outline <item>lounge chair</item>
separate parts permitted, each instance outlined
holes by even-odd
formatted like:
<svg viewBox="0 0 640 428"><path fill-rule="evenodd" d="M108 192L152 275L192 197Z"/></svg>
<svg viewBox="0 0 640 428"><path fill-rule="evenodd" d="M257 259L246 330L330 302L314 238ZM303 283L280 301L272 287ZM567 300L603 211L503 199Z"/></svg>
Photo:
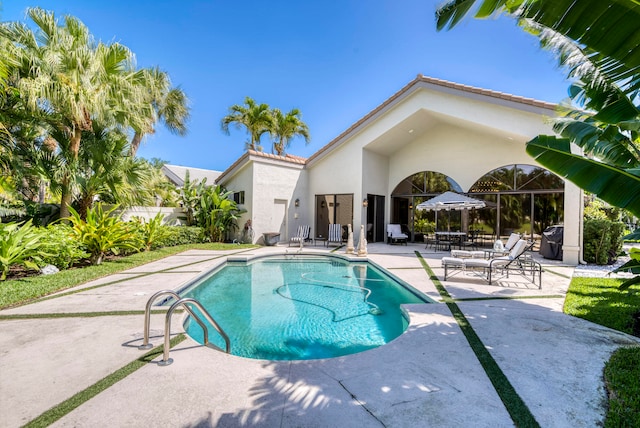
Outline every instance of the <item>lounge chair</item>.
<svg viewBox="0 0 640 428"><path fill-rule="evenodd" d="M542 270L541 265L525 253L532 248L533 244L523 240L518 240L507 256L495 257L491 259L480 258L442 257L442 267L444 267L444 281L448 278L451 270L453 275L458 272L466 272L468 271L477 273L490 284L495 280L497 275L509 277L510 273L515 273L523 276L534 284L536 283L536 274L538 277L538 288L541 289L541 276Z"/></svg>
<svg viewBox="0 0 640 428"><path fill-rule="evenodd" d="M311 227L308 225L300 225L297 230L296 235L291 237L289 241L289 247L293 244L301 245L301 242L310 241L310 235Z"/></svg>
<svg viewBox="0 0 640 428"><path fill-rule="evenodd" d="M521 235L517 233L511 233L507 241L504 245L503 249L498 249L494 248L489 250L485 250L485 251L489 257L504 256L508 255L515 245L521 239Z"/></svg>
<svg viewBox="0 0 640 428"><path fill-rule="evenodd" d="M387 244L398 243L403 243L407 246L408 235L404 234L401 230L400 224L388 224L387 229Z"/></svg>
<svg viewBox="0 0 640 428"><path fill-rule="evenodd" d="M330 245L328 244L335 243L339 245L342 245L342 236L343 232L341 224L329 224L328 237L325 243L325 247Z"/></svg>
<svg viewBox="0 0 640 428"><path fill-rule="evenodd" d="M490 258L489 255L507 255L509 251L504 252L504 251L497 252L494 250L478 250L477 244L476 242L477 232L471 232L471 237L467 240L461 241L460 249L456 250L451 248L451 256L461 258ZM473 250L465 250L461 247L471 247ZM509 243L509 249L514 245ZM518 238L519 238L519 234L513 234ZM517 238L514 242L517 242Z"/></svg>

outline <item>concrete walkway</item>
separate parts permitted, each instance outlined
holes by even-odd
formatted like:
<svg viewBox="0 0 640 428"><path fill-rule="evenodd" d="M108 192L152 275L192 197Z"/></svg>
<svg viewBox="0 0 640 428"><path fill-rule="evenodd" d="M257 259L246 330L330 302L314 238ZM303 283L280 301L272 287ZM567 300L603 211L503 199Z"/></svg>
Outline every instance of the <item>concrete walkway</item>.
<svg viewBox="0 0 640 428"><path fill-rule="evenodd" d="M513 422L446 304L406 305L411 320L408 330L393 342L373 350L335 359L300 361L269 361L240 358L203 347L189 338L171 350L172 366L146 365L58 420L53 426L76 427L137 427L160 426L204 427L460 427L511 427ZM0 314L84 314L76 316L0 320L0 427L19 427L141 356L142 315L100 315L107 311L142 311L149 296L160 289L176 289L226 260L234 252L190 251L79 286L83 291L0 312ZM457 305L542 427L594 427L603 422L606 399L602 376L604 364L617 347L640 343L639 339L561 313L573 268L546 261L542 290L514 276L491 286L472 276L457 275L442 283L455 299L513 297L517 299L459 300ZM369 244L369 259L438 302L439 294L414 252L420 252L441 280L440 253L426 253L423 245L399 245ZM163 315L152 315L153 345L161 345ZM285 247L266 247L243 252L242 256L292 251ZM321 245L304 251L327 252Z"/></svg>

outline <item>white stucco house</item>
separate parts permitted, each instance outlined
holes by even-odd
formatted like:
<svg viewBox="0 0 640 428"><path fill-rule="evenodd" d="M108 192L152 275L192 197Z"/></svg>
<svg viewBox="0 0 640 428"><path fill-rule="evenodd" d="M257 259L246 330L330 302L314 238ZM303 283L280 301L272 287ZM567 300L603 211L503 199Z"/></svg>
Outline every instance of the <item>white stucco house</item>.
<svg viewBox="0 0 640 428"><path fill-rule="evenodd" d="M492 208L474 217L501 236L512 230L538 235L543 227L555 222L564 224L563 261L576 265L581 258L583 194L580 189L545 170L525 152L525 143L539 134L554 134L548 119L556 114L554 104L418 75L404 87L307 159L291 155L279 156L249 150L218 177L216 183L236 192L236 199L247 212L239 225L251 218L256 242L260 243L264 232L279 232L281 240L287 240L301 224L311 225L313 237L326 236L329 223L352 224L356 238L362 225L366 225L368 241L385 241L387 223L405 224L411 234L419 229L416 220L427 215L413 211L414 205L447 189L486 199ZM467 229L469 225L468 216L457 225Z"/></svg>

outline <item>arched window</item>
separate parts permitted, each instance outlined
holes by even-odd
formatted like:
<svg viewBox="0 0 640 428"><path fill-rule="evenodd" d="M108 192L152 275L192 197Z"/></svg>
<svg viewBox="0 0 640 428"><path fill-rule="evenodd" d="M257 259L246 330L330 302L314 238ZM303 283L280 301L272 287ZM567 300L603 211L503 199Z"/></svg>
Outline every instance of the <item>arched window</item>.
<svg viewBox="0 0 640 428"><path fill-rule="evenodd" d="M513 232L518 232L530 235L540 235L548 226L563 222L564 206L564 180L547 170L538 166L516 164L501 167L489 172L475 182L468 192L475 197L486 200L491 208L478 211L478 221L482 226L483 230L490 230L500 236L505 236Z"/></svg>
<svg viewBox="0 0 640 428"><path fill-rule="evenodd" d="M392 193L392 197L398 196L429 195L436 195L446 191L463 192L457 182L444 174L432 171L424 171L412 175L401 181L396 187Z"/></svg>
<svg viewBox="0 0 640 428"><path fill-rule="evenodd" d="M564 190L564 184L563 180L549 171L540 167L529 165L509 165L494 170L486 174L481 178L470 188L469 193L495 193L509 191L544 190Z"/></svg>
<svg viewBox="0 0 640 428"><path fill-rule="evenodd" d="M413 207L424 201L447 191L462 193L462 187L452 178L442 173L431 171L422 171L403 179L396 187L391 195L391 223L398 223L418 241L422 240L422 235L435 231L437 221L435 212L429 211L415 211ZM439 227L460 229L462 224L460 213L455 213L445 218L440 218Z"/></svg>
<svg viewBox="0 0 640 428"><path fill-rule="evenodd" d="M462 193L462 189L453 178L434 171L425 171L414 174L402 180L396 187L392 193L390 222L405 225L406 231L412 233L415 240L422 240L422 234L431 232L436 226L440 231L445 229L466 231L476 230L489 241L498 236L506 236L513 231L531 236L540 234L550 225L562 223L564 212L564 181L549 171L538 166L521 164L511 164L492 170L478 179L470 189L468 195L485 200L488 208L466 212L454 212L436 218L436 213L432 211L415 211L414 207L426 200L446 191Z"/></svg>

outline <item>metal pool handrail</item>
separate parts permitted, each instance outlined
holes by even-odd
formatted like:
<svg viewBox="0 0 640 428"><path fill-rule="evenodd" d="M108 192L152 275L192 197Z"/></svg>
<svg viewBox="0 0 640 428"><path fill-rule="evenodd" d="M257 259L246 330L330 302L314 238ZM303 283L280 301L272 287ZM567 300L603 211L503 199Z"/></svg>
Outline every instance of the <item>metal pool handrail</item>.
<svg viewBox="0 0 640 428"><path fill-rule="evenodd" d="M186 303L194 304L223 338L225 342L225 352L230 354L230 341L227 334L224 331L203 306L200 302L192 298L181 298L177 293L172 290L162 290L151 296L147 302L145 310L144 329L144 336L143 343L137 349L144 350L154 347L149 341L150 319L150 312L153 304L160 296L169 295L177 300L168 310L165 318L164 351L163 359L158 364L162 366L171 364L173 360L169 358L170 336L170 329L171 317L173 313L178 306L183 306L186 310L202 328L204 332L204 345L209 346L208 328L200 318Z"/></svg>
<svg viewBox="0 0 640 428"><path fill-rule="evenodd" d="M154 346L149 342L150 314L151 308L154 302L160 297L164 295L170 295L179 301L180 296L172 290L163 290L158 292L151 296L147 302L145 310L144 327L144 337L142 345L139 346L138 349L143 350L149 349Z"/></svg>
<svg viewBox="0 0 640 428"><path fill-rule="evenodd" d="M208 330L206 326L192 309L186 303L190 303L196 306L202 313L205 317L223 338L225 342L225 352L230 354L230 341L227 335L201 304L196 299L190 298L182 298L171 306L166 315L165 322L164 350L163 355L163 359L158 364L162 366L170 365L173 361L173 359L169 358L170 346L171 317L175 309L179 306L183 306L188 313L194 318L203 329L204 333L204 342L205 346L209 346L208 334Z"/></svg>

